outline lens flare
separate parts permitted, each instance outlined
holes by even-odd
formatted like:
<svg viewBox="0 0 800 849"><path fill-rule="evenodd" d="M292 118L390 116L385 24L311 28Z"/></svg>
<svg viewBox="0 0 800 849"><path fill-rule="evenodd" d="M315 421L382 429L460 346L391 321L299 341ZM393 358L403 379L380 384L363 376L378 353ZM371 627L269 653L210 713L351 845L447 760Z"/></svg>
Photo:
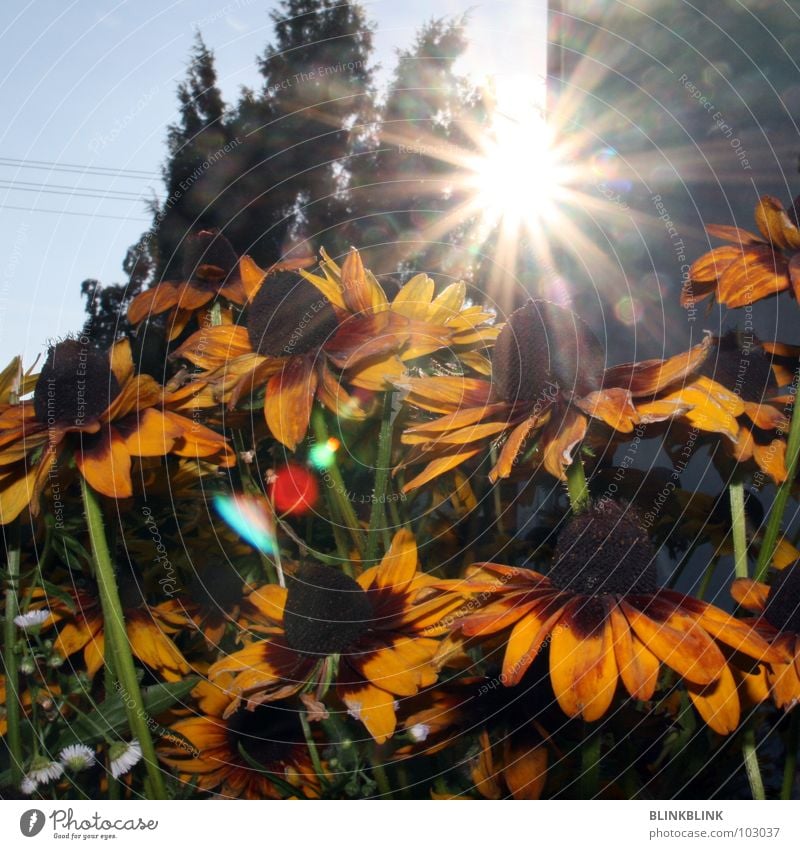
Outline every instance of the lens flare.
<svg viewBox="0 0 800 849"><path fill-rule="evenodd" d="M215 495L213 501L216 510L225 522L248 543L266 555L275 555L277 548L274 526L269 507L263 498L237 493L232 495L222 494Z"/></svg>

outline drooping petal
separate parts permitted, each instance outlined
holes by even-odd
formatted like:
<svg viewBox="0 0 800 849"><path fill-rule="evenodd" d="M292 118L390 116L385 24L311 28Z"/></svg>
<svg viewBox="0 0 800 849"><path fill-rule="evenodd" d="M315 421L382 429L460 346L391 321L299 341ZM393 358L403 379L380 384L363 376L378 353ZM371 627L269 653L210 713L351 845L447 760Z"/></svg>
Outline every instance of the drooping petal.
<svg viewBox="0 0 800 849"><path fill-rule="evenodd" d="M800 249L800 230L790 219L782 203L774 197L767 195L760 198L755 210L755 220L760 231L766 239L779 248L795 250Z"/></svg>
<svg viewBox="0 0 800 849"><path fill-rule="evenodd" d="M689 350L665 360L656 359L616 366L606 370L603 385L628 389L634 397L652 396L674 384L685 381L688 375L695 371L707 357L711 348L712 340L711 336L706 336L703 341Z"/></svg>
<svg viewBox="0 0 800 849"><path fill-rule="evenodd" d="M524 445L525 441L532 430L541 424L542 418L535 416L530 416L512 430L502 447L496 465L490 470L489 477L490 482L494 483L499 479L507 478L511 473L515 462Z"/></svg>
<svg viewBox="0 0 800 849"><path fill-rule="evenodd" d="M154 408L146 408L137 416L128 416L129 421L120 422L116 426L123 438L128 451L132 456L143 457L154 457L166 455L172 449L176 440L183 435L184 428L179 425L175 417L168 417Z"/></svg>
<svg viewBox="0 0 800 849"><path fill-rule="evenodd" d="M592 622L593 613L580 607L586 603L586 599L576 599L565 611L557 627L553 629L550 651L550 677L555 695L563 711L569 716L580 716L586 721L593 721L601 718L611 705L618 683L618 672L610 623L606 616Z"/></svg>
<svg viewBox="0 0 800 849"><path fill-rule="evenodd" d="M740 257L730 263L721 276L717 285L717 300L730 308L746 307L761 299L777 294L789 288L788 261L781 255L776 253L769 247L750 247L742 250Z"/></svg>
<svg viewBox="0 0 800 849"><path fill-rule="evenodd" d="M686 686L690 697L699 713L708 726L721 735L726 735L733 732L738 727L740 716L740 703L735 680L727 664L722 670L718 678L712 683L705 686L688 682Z"/></svg>
<svg viewBox="0 0 800 849"><path fill-rule="evenodd" d="M565 413L562 421L556 423L552 418L545 430L542 439L544 443L543 462L545 469L552 475L561 480L566 480L566 470L573 461L573 453L576 447L583 439L586 433L588 424L586 417L570 407Z"/></svg>
<svg viewBox="0 0 800 849"><path fill-rule="evenodd" d="M558 624L564 613L564 604L557 600L548 604L539 604L522 618L514 627L509 637L504 658L501 678L504 686L516 686L542 649L543 645L557 627L565 627Z"/></svg>
<svg viewBox="0 0 800 849"><path fill-rule="evenodd" d="M131 456L123 439L114 427L106 427L96 436L91 438L91 442L80 446L75 452L75 460L80 472L92 488L104 495L116 499L127 498L133 496L133 488L131 476Z"/></svg>
<svg viewBox="0 0 800 849"><path fill-rule="evenodd" d="M110 355L110 361L111 369L120 387L133 377L134 371L134 366L129 339L125 338L114 343L111 348Z"/></svg>
<svg viewBox="0 0 800 849"><path fill-rule="evenodd" d="M687 616L662 614L655 618L636 608L623 599L619 601L620 607L636 636L650 652L688 681L704 685L715 681L726 667L726 661L720 650L702 628Z"/></svg>
<svg viewBox="0 0 800 849"><path fill-rule="evenodd" d="M267 424L274 437L293 452L307 432L318 379L312 359L303 355L290 358L285 364L281 372L270 379L267 387L265 399L265 416Z"/></svg>
<svg viewBox="0 0 800 849"><path fill-rule="evenodd" d="M658 658L635 636L622 612L615 605L610 608L610 619L613 633L615 654L620 676L625 687L632 698L646 701L651 699L657 684L660 665Z"/></svg>
<svg viewBox="0 0 800 849"><path fill-rule="evenodd" d="M480 449L472 449L443 456L432 461L427 465L423 471L403 486L402 492L406 494L447 472L480 453Z"/></svg>
<svg viewBox="0 0 800 849"><path fill-rule="evenodd" d="M631 433L640 420L638 413L632 402L632 395L628 389L612 388L595 391L585 397L576 401L577 405L589 415L603 421L613 429L625 433Z"/></svg>
<svg viewBox="0 0 800 849"><path fill-rule="evenodd" d="M140 293L134 297L128 308L128 319L132 325L137 325L150 316L160 314L173 307L178 303L178 291L174 283L168 281L159 284L152 288Z"/></svg>
<svg viewBox="0 0 800 849"><path fill-rule="evenodd" d="M392 735L396 727L396 718L394 704L395 696L371 684L355 682L341 685L340 695L350 714L356 719L362 722L378 745L387 741Z"/></svg>

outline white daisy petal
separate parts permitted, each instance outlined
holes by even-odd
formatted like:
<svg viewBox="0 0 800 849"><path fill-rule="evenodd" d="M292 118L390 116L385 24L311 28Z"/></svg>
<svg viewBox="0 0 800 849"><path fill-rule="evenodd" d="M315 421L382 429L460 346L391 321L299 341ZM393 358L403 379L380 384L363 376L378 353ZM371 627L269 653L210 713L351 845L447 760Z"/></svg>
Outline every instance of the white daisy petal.
<svg viewBox="0 0 800 849"><path fill-rule="evenodd" d="M140 743L135 739L128 743L114 743L109 752L111 773L114 778L118 778L122 775L126 774L131 768L141 760L142 754Z"/></svg>
<svg viewBox="0 0 800 849"><path fill-rule="evenodd" d="M16 616L13 621L20 628L24 630L39 626L50 617L51 613L49 609L45 608L40 610L31 610Z"/></svg>
<svg viewBox="0 0 800 849"><path fill-rule="evenodd" d="M84 744L75 744L66 747L59 753L59 759L64 766L73 771L78 772L87 769L93 765L95 761L95 756L93 750L88 746Z"/></svg>

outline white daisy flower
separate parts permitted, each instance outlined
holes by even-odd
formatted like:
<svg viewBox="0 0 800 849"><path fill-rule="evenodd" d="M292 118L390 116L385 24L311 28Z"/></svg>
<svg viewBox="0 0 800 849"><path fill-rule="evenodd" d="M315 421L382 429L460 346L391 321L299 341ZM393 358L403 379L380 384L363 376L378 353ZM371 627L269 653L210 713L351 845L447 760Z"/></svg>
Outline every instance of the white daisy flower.
<svg viewBox="0 0 800 849"><path fill-rule="evenodd" d="M130 743L120 742L115 742L110 748L109 753L111 773L114 778L118 778L126 773L136 764L141 760L142 756L141 746L138 740L134 739Z"/></svg>
<svg viewBox="0 0 800 849"><path fill-rule="evenodd" d="M74 744L64 748L59 755L59 759L64 766L72 771L79 772L89 768L95 763L95 756L93 750L88 746L84 744Z"/></svg>
<svg viewBox="0 0 800 849"><path fill-rule="evenodd" d="M63 775L64 769L62 764L48 759L42 756L37 756L33 761L30 768L27 773L27 777L39 784L43 784L58 779Z"/></svg>
<svg viewBox="0 0 800 849"><path fill-rule="evenodd" d="M25 630L39 626L50 617L51 613L49 609L45 608L40 610L30 610L26 613L17 615L13 621L20 628Z"/></svg>
<svg viewBox="0 0 800 849"><path fill-rule="evenodd" d="M25 776L22 781L20 785L20 789L23 794L28 796L33 794L37 790L38 783L28 776Z"/></svg>

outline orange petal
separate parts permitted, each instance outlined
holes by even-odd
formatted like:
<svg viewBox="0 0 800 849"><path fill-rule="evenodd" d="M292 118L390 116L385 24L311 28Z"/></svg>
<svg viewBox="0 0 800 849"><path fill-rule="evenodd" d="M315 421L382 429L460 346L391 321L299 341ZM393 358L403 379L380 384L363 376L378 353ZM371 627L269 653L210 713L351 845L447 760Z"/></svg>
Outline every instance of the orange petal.
<svg viewBox="0 0 800 849"><path fill-rule="evenodd" d="M741 256L741 249L728 245L716 248L700 257L689 268L689 279L693 282L703 283L716 281L731 262Z"/></svg>
<svg viewBox="0 0 800 849"><path fill-rule="evenodd" d="M353 420L361 420L366 418L366 413L361 407L358 400L344 389L341 379L334 376L328 367L323 364L320 370L321 378L318 389L318 397L321 403L338 416ZM380 367L381 374L379 378L383 382L384 365ZM362 383L352 382L356 385L365 388ZM398 359L398 364L403 368Z"/></svg>
<svg viewBox="0 0 800 849"><path fill-rule="evenodd" d="M124 442L128 451L132 456L143 457L154 457L166 455L172 448L176 440L183 435L183 429L177 422L178 416L168 417L153 408L147 408L140 413L138 417L132 417L130 433L124 436ZM129 422L120 422L117 427L123 435L129 428L124 426Z"/></svg>
<svg viewBox="0 0 800 849"><path fill-rule="evenodd" d="M543 462L545 469L552 475L561 480L566 480L565 470L573 463L573 453L576 447L583 439L586 433L588 423L586 417L569 407L564 416L563 421L556 424L552 419L546 429L543 438L544 445ZM555 435L551 437L550 433L556 429Z"/></svg>
<svg viewBox="0 0 800 849"><path fill-rule="evenodd" d="M523 447L526 440L531 430L539 425L542 420L536 416L531 416L514 428L504 443L496 464L490 471L489 476L490 481L494 483L499 479L504 479L510 475L514 464Z"/></svg>
<svg viewBox="0 0 800 849"><path fill-rule="evenodd" d="M112 345L110 353L110 361L111 369L118 382L121 388L127 381L133 377L134 371L134 366L131 351L130 342L127 338L117 341Z"/></svg>
<svg viewBox="0 0 800 849"><path fill-rule="evenodd" d="M90 446L78 448L75 452L75 460L80 472L92 488L104 495L117 499L131 497L133 493L131 474L131 457L124 440L113 427L105 427L93 440Z"/></svg>
<svg viewBox="0 0 800 849"><path fill-rule="evenodd" d="M266 271L260 268L254 260L249 256L245 255L240 258L239 263L239 274L244 291L248 302L252 300L255 295L258 291L266 275Z"/></svg>
<svg viewBox="0 0 800 849"><path fill-rule="evenodd" d="M774 483L779 484L783 482L787 476L786 461L786 443L781 439L771 440L770 445L764 446L754 443L753 448L753 456L759 468L771 477Z"/></svg>
<svg viewBox="0 0 800 849"><path fill-rule="evenodd" d="M715 681L726 667L725 659L720 650L706 633L691 618L674 613L670 615L659 614L658 621L646 613L635 608L625 600L620 600L620 607L638 639L661 661L689 681L704 685Z"/></svg>
<svg viewBox="0 0 800 849"><path fill-rule="evenodd" d="M685 352L665 360L656 359L621 365L606 370L604 381L604 385L628 389L634 397L651 396L684 379L701 365L708 355L712 343L711 336L706 336L702 342Z"/></svg>
<svg viewBox="0 0 800 849"><path fill-rule="evenodd" d="M704 686L687 682L687 689L690 697L699 713L708 726L718 733L724 735L731 733L738 727L740 716L740 704L735 680L731 671L726 665L722 670L717 680L708 685Z"/></svg>
<svg viewBox="0 0 800 849"><path fill-rule="evenodd" d="M247 329L240 325L219 325L210 327L205 327L195 333L174 352L173 357L180 357L205 370L214 369L241 355L253 353Z"/></svg>
<svg viewBox="0 0 800 849"><path fill-rule="evenodd" d="M732 582L731 589L731 594L736 602L750 611L756 613L761 613L765 609L769 590L768 585L746 578L737 578Z"/></svg>
<svg viewBox="0 0 800 849"><path fill-rule="evenodd" d="M503 664L501 680L505 686L516 686L541 650L544 643L557 627L564 611L564 605L557 602L545 605L538 605L538 610L525 614L521 610L517 615L523 614L523 618L514 627L508 639Z"/></svg>
<svg viewBox="0 0 800 849"><path fill-rule="evenodd" d="M360 255L353 247L342 265L341 274L343 296L347 307L355 314L378 312L387 308L388 304L384 291L373 277L365 271Z"/></svg>
<svg viewBox="0 0 800 849"><path fill-rule="evenodd" d="M610 608L610 615L614 644L614 649L620 676L626 689L633 698L646 701L651 699L656 687L660 668L659 660L632 632L627 620L620 610L615 605Z"/></svg>
<svg viewBox="0 0 800 849"><path fill-rule="evenodd" d="M481 441L499 434L508 429L509 425L504 421L498 422L481 422L465 427L436 434L432 436L427 433L406 431L403 436L402 443L411 445L432 443L432 447L456 445L461 445Z"/></svg>
<svg viewBox="0 0 800 849"><path fill-rule="evenodd" d="M403 528L394 535L390 548L382 559L375 576L375 586L384 589L390 589L396 594L404 592L414 578L416 573L418 562L417 548L414 536L410 530Z"/></svg>
<svg viewBox="0 0 800 849"><path fill-rule="evenodd" d="M394 732L396 725L396 718L394 706L395 699L393 695L381 689L370 684L344 684L341 691L341 697L351 715L356 719L362 722L378 744L384 743Z"/></svg>
<svg viewBox="0 0 800 849"><path fill-rule="evenodd" d="M629 390L618 388L608 388L610 389L596 391L577 401L577 405L589 415L603 421L615 430L626 433L631 433L640 420L636 409L632 403L632 396Z"/></svg>
<svg viewBox="0 0 800 849"><path fill-rule="evenodd" d="M766 195L761 197L755 211L756 224L763 235L773 244L782 249L787 248L794 250L800 249L800 230L789 218L781 202L774 197Z"/></svg>
<svg viewBox="0 0 800 849"><path fill-rule="evenodd" d="M436 413L448 414L474 407L486 407L492 390L491 381L478 378L452 377L426 377L424 378L409 378L398 384L398 388L408 390L406 401L416 407Z"/></svg>
<svg viewBox="0 0 800 849"><path fill-rule="evenodd" d="M513 798L517 800L538 800L541 796L545 785L548 761L548 755L546 747L542 745L534 746L528 749L522 746L512 744L504 756L505 765L503 775L506 784Z"/></svg>
<svg viewBox="0 0 800 849"><path fill-rule="evenodd" d="M348 372L347 378L349 383L356 387L372 391L384 391L403 379L407 373L407 369L405 365L396 354L392 353L366 362L361 362Z"/></svg>
<svg viewBox="0 0 800 849"><path fill-rule="evenodd" d="M734 226L710 224L705 226L706 231L713 236L733 242L740 245L763 243L763 238L753 233Z"/></svg>
<svg viewBox="0 0 800 849"><path fill-rule="evenodd" d="M430 462L421 473L405 484L402 489L402 493L407 493L438 477L478 454L480 449L464 451L438 458Z"/></svg>
<svg viewBox="0 0 800 849"><path fill-rule="evenodd" d="M720 303L732 308L746 307L763 298L776 294L789 288L788 267L787 260L781 255L776 253L769 247L753 247L742 250L740 257L728 265L718 282L717 298Z"/></svg>
<svg viewBox="0 0 800 849"><path fill-rule="evenodd" d="M149 316L159 314L175 306L178 301L178 292L174 283L168 281L159 284L135 296L128 307L128 319L132 325L137 325Z"/></svg>
<svg viewBox="0 0 800 849"><path fill-rule="evenodd" d="M6 525L17 518L30 503L34 516L38 511L37 498L37 466L32 466L26 470L24 466L20 466L7 473L0 474L0 524Z"/></svg>
<svg viewBox="0 0 800 849"><path fill-rule="evenodd" d="M553 631L550 652L550 676L554 692L561 708L569 716L580 716L586 721L593 721L603 717L611 704L617 687L618 673L610 624L605 615L597 622L592 621L592 614L580 607L587 603L584 598L572 602Z"/></svg>
<svg viewBox="0 0 800 849"><path fill-rule="evenodd" d="M745 402L744 407L747 415L756 426L764 430L780 430L783 432L787 432L789 428L789 421L785 414L767 402L761 403Z"/></svg>
<svg viewBox="0 0 800 849"><path fill-rule="evenodd" d="M293 356L286 362L281 372L270 379L267 387L265 401L265 416L267 424L275 438L293 452L299 443L304 438L308 428L318 377L312 360L305 356Z"/></svg>

